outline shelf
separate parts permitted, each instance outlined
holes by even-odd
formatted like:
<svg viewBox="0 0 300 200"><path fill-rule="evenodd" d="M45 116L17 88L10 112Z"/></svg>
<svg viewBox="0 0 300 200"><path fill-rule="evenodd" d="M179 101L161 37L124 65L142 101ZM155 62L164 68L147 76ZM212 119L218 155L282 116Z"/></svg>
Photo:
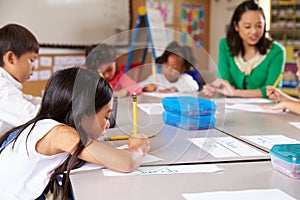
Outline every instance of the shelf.
<svg viewBox="0 0 300 200"><path fill-rule="evenodd" d="M298 95L298 91L297 88L281 88L281 91L289 95L296 97L298 97L299 93Z"/></svg>

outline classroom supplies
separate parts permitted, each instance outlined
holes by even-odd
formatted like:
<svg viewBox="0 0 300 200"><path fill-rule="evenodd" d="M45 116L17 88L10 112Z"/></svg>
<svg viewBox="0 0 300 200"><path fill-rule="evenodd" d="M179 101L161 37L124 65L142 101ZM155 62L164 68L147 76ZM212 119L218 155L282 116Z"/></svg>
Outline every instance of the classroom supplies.
<svg viewBox="0 0 300 200"><path fill-rule="evenodd" d="M119 136L113 136L104 138L104 141L111 141L122 140L126 140L130 138L130 136L128 135L123 135ZM155 136L156 135L146 135L147 138L151 138Z"/></svg>
<svg viewBox="0 0 300 200"><path fill-rule="evenodd" d="M137 94L135 93L132 94L133 106L133 134L136 135L137 133Z"/></svg>
<svg viewBox="0 0 300 200"><path fill-rule="evenodd" d="M190 96L183 96L179 97L166 97L162 99L162 103L165 110L171 112L177 113L178 114L187 116L210 115L214 113L215 113L217 107L215 103L213 101L206 99L199 98Z"/></svg>
<svg viewBox="0 0 300 200"><path fill-rule="evenodd" d="M270 151L272 165L275 169L292 178L300 178L300 144L279 144L273 146Z"/></svg>
<svg viewBox="0 0 300 200"><path fill-rule="evenodd" d="M216 105L213 101L205 99L195 97L187 96L180 97L166 97L162 99L162 103L165 110L162 115L163 120L166 124L174 126L180 128L188 130L196 130L207 129L215 127L216 121L214 114L216 110Z"/></svg>

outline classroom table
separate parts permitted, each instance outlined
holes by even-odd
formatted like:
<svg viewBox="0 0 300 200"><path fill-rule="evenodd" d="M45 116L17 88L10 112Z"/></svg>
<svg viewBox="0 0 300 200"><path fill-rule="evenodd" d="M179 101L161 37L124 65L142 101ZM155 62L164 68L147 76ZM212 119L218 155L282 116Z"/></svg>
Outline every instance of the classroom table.
<svg viewBox="0 0 300 200"><path fill-rule="evenodd" d="M236 190L259 189L278 188L296 199L300 199L300 181L289 177L273 169L268 152L269 150L258 146L254 143L243 140L240 136L254 134L281 134L292 137L297 134L298 130L287 123L290 121L296 121L297 117L290 113L284 115L271 115L238 111L225 110L223 105L218 105L218 113L216 113L218 120L217 127L213 129L194 131L188 131L164 124L160 115L151 116L144 112L138 109L138 131L149 134L153 134L156 136L149 139L151 146L150 154L161 158L164 160L142 165L144 166L155 166L191 164L196 165L211 164L215 164L219 167L224 168L224 171L215 173L199 173L183 174L161 175L143 175L115 177L104 176L100 170L85 171L72 173L70 177L75 199L128 199L132 200L139 199L184 199L182 193L196 193L225 190L235 191ZM188 141L187 138L209 138L211 137L233 137L239 139L245 144L263 153L263 157L216 158L200 149L200 148ZM116 128L109 129L104 137L118 135L127 135L131 133L133 129L132 122L132 110L130 98L124 98L119 101L117 116L117 124ZM160 103L161 99L141 95L139 98L139 103ZM109 145L119 146L126 143L126 141L105 141ZM300 139L298 134L295 138Z"/></svg>
<svg viewBox="0 0 300 200"><path fill-rule="evenodd" d="M146 200L161 199L184 200L182 193L197 193L217 191L231 191L255 189L262 189L277 188L297 199L300 199L300 181L289 177L273 169L270 161L262 162L251 162L229 163L217 164L217 166L224 169L224 171L213 173L194 173L184 174L150 175L122 176L104 176L100 170L87 171L74 173L70 177L72 184L74 196L76 200L95 199L115 199Z"/></svg>
<svg viewBox="0 0 300 200"><path fill-rule="evenodd" d="M203 138L207 139L210 138L229 137L228 135L216 129L196 130L186 130L171 126L163 123L161 115L149 115L138 108L138 131L149 135L153 135L155 136L149 139L151 148L149 154L159 157L164 160L149 164L152 165L157 165L191 163L210 163L249 160L270 160L270 157L268 153L253 146L250 146L265 155L261 156L246 156L219 158L214 157L194 144L190 142L189 138ZM108 129L104 137L120 135L130 135L133 129L132 117L132 108L130 98L119 99L116 123L117 124L116 128ZM160 102L161 99L144 96L138 96L139 103ZM106 143L117 147L127 143L127 141L104 141Z"/></svg>
<svg viewBox="0 0 300 200"><path fill-rule="evenodd" d="M218 113L217 117L220 123L217 123L216 128L217 129L227 134L249 143L258 147L266 151L269 151L269 149L257 145L250 141L244 139L243 136L268 135L281 135L300 141L300 130L294 126L293 126L288 122L300 122L300 117L294 113L288 112L285 114L278 114L260 113L240 111L238 110L225 109Z"/></svg>

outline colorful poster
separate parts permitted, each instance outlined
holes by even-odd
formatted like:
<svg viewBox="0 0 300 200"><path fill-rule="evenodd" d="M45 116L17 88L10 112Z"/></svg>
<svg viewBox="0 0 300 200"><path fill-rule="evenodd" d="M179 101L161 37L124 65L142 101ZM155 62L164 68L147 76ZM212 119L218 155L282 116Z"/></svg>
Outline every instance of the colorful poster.
<svg viewBox="0 0 300 200"><path fill-rule="evenodd" d="M197 42L199 46L203 46L204 23L204 8L201 3L182 3L181 7L181 11L182 15L181 16L181 25L182 39L182 43L187 44L195 42ZM188 41L188 36L192 38L195 41L191 42L189 40Z"/></svg>

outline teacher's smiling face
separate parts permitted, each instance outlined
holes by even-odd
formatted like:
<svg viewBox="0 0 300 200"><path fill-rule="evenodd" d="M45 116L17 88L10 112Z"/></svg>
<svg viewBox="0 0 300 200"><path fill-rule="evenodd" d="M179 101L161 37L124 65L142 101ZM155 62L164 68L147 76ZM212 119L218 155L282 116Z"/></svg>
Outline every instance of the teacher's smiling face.
<svg viewBox="0 0 300 200"><path fill-rule="evenodd" d="M260 11L246 11L243 15L242 13L241 19L236 23L235 24L235 29L239 34L241 38L243 41L244 46L252 46L257 44L260 39L263 35L264 34L265 22L264 18Z"/></svg>

